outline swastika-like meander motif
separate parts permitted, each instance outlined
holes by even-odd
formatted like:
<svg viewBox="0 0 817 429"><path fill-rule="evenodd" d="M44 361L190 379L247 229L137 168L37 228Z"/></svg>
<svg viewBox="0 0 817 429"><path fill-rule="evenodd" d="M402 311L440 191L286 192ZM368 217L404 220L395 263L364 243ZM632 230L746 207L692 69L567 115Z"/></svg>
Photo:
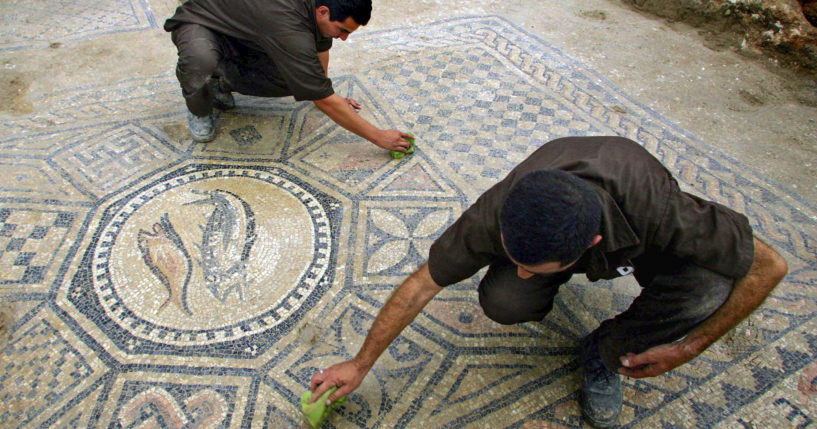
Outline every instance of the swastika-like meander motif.
<svg viewBox="0 0 817 429"><path fill-rule="evenodd" d="M22 313L0 355L4 371L0 377L0 427L301 427L300 398L315 370L353 356L394 286L423 263L433 240L479 195L543 143L567 135L622 135L639 142L668 166L685 189L746 213L756 234L779 250L790 264L790 274L758 312L692 362L661 377L624 381L624 409L619 421L624 427L808 427L817 423L817 294L817 209L697 139L619 91L599 75L500 17L455 18L414 29L363 33L354 42L370 64L357 76L332 76L336 91L363 103L361 114L379 127L410 130L420 137L416 153L400 161L339 127L309 103L237 96L238 110L220 113L218 137L208 145L194 145L184 130L185 108L173 73L54 92L37 100L39 114L0 118L0 163L10 178L0 186L0 294ZM442 291L390 347L326 426L342 428L487 427L580 427L578 341L602 321L627 308L639 289L627 279L592 283L576 277L558 294L553 312L542 322L503 327L485 318L478 304L475 277ZM78 22L61 21L53 35L92 37L106 31L129 31L154 25L129 2L109 2L92 9L107 16L92 30L89 5L73 2ZM0 49L38 49L40 39L28 34L5 35ZM21 2L17 12L52 17L31 2Z"/></svg>

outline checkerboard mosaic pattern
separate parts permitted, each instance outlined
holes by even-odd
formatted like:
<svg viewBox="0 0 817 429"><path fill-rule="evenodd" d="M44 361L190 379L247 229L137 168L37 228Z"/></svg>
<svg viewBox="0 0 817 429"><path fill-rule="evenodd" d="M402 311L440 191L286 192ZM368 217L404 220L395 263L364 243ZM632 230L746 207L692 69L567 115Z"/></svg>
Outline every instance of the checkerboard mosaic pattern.
<svg viewBox="0 0 817 429"><path fill-rule="evenodd" d="M391 290L423 262L432 242L475 198L543 143L567 135L621 134L641 143L673 170L685 188L748 214L756 234L778 249L791 265L790 274L761 309L693 362L658 378L625 381L622 427L809 427L817 425L817 334L817 260L815 256L817 209L691 136L621 92L596 73L500 17L450 19L415 29L363 33L353 43L370 61L365 74L333 77L337 92L363 103L363 115L379 127L412 130L418 137L417 152L401 161L338 127L308 103L237 96L238 109L220 114L218 138L208 145L195 145L186 133L184 104L172 73L110 85L78 88L35 99L39 114L0 119L0 162L7 178L0 190L0 298L23 309L0 351L0 425L7 427L302 427L298 399L316 370L354 355ZM340 428L444 427L577 428L583 425L577 401L580 378L577 349L580 339L604 320L625 309L639 290L626 280L591 283L578 279L561 290L552 313L542 322L503 327L488 320L479 309L474 278L443 291L386 351L361 386L325 425Z"/></svg>

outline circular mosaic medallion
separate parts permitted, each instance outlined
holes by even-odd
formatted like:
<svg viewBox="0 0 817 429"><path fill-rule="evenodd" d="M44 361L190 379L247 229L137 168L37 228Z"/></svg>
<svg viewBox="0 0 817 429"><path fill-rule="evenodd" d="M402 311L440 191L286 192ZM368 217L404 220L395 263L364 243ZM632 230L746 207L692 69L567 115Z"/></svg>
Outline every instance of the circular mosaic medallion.
<svg viewBox="0 0 817 429"><path fill-rule="evenodd" d="M109 319L137 338L174 346L198 346L236 340L275 328L300 309L322 280L329 265L332 239L330 221L319 199L304 188L280 175L251 169L212 168L184 172L153 184L116 205L99 230L91 256L90 275L99 304Z"/></svg>

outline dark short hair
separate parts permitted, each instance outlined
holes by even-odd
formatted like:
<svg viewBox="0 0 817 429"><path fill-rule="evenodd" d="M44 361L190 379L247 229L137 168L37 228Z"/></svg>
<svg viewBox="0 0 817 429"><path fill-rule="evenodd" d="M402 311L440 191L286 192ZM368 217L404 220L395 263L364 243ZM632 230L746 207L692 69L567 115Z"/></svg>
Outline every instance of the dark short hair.
<svg viewBox="0 0 817 429"><path fill-rule="evenodd" d="M591 244L593 239L600 232L601 218L601 204L598 196L590 184L572 174L559 170L538 170L527 174L511 188L500 212L500 225L506 250L515 261L527 265L536 265L548 262L559 262L564 265L576 261Z"/></svg>
<svg viewBox="0 0 817 429"><path fill-rule="evenodd" d="M344 21L351 16L354 21L361 26L365 26L371 18L372 4L371 0L316 0L316 8L320 6L327 6L330 11L330 21Z"/></svg>

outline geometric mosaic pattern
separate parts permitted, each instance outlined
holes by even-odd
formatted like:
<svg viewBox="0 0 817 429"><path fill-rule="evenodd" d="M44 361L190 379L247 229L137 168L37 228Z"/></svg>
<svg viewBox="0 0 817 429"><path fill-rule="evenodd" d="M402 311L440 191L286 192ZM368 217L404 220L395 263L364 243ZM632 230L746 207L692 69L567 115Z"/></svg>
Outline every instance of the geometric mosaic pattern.
<svg viewBox="0 0 817 429"><path fill-rule="evenodd" d="M70 41L116 32L139 30L156 27L153 15L146 3L140 0L105 0L99 1L77 0L63 0L44 2L33 0L24 0L12 2L4 2L0 9L0 51L42 47L47 47L50 43Z"/></svg>
<svg viewBox="0 0 817 429"><path fill-rule="evenodd" d="M121 124L93 135L83 134L77 142L66 142L65 147L54 154L50 159L64 171L82 171L81 175L73 177L76 187L96 195L103 195L111 190L119 187L131 177L150 167L162 164L169 156L171 149L160 143L146 130L130 124Z"/></svg>
<svg viewBox="0 0 817 429"><path fill-rule="evenodd" d="M395 286L425 260L430 244L479 195L543 143L567 135L623 135L639 142L673 171L685 189L746 213L756 234L780 251L789 263L790 273L760 310L692 362L655 379L624 379L624 409L618 423L626 427L810 427L817 424L817 257L817 209L700 141L619 91L599 75L500 17L449 19L417 28L354 35L366 71L356 76L332 76L337 92L362 102L364 117L379 127L409 130L419 136L417 153L400 161L337 126L310 103L236 96L237 109L220 114L217 138L207 145L193 144L185 128L185 108L173 73L98 86L80 87L41 96L39 114L0 119L0 163L7 177L0 189L0 299L23 307L8 342L0 344L0 425L6 427L296 427L303 425L299 403L314 371L355 355L375 317ZM581 427L577 346L581 338L606 319L627 308L639 288L627 279L590 283L576 276L560 290L553 310L543 322L503 327L484 317L476 299L476 277L443 290L387 350L360 386L325 426L338 428L493 427L507 428ZM66 34L93 36L131 22L131 4L95 3L105 18L93 34L85 21L62 21L46 39ZM78 17L92 10L80 3L62 5ZM23 2L16 13L33 13L34 5ZM36 37L27 34L26 46L37 47Z"/></svg>
<svg viewBox="0 0 817 429"><path fill-rule="evenodd" d="M4 367L4 373L0 380L2 384L2 399L5 404L15 404L14 408L7 410L1 418L6 422L20 422L25 425L34 417L46 410L48 403L67 394L83 379L87 377L91 371L87 364L76 352L71 345L64 341L56 329L44 321L30 327L25 332L21 332L17 339L6 347L4 355L9 364ZM20 374L28 374L22 380Z"/></svg>
<svg viewBox="0 0 817 429"><path fill-rule="evenodd" d="M11 267L4 272L2 280L3 284L14 283L22 283L26 284L37 283L43 280L44 271L53 264L53 250L60 247L65 242L66 233L75 221L73 214L62 212L48 212L25 210L12 210L4 207L0 212L0 260L4 267Z"/></svg>

